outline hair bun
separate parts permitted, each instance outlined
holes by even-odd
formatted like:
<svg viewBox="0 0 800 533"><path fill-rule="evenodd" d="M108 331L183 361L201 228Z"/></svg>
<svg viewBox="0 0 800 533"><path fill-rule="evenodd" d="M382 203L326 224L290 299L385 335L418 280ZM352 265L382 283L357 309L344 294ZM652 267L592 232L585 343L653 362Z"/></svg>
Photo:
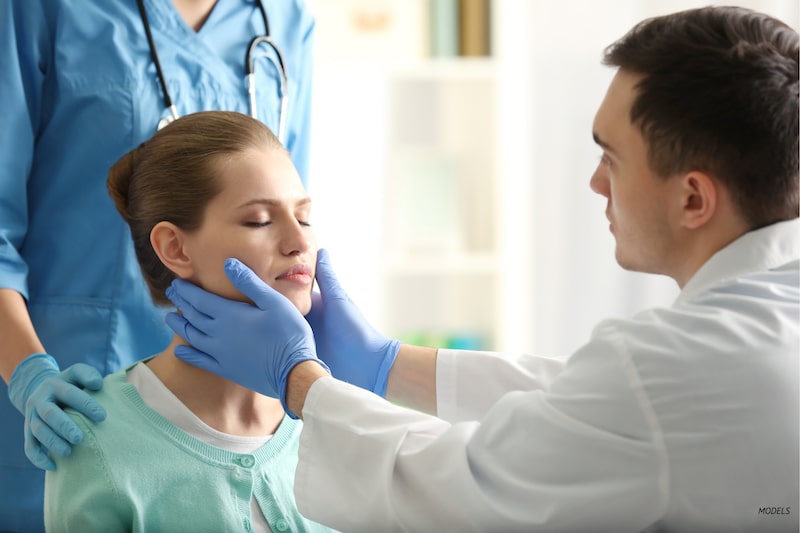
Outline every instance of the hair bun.
<svg viewBox="0 0 800 533"><path fill-rule="evenodd" d="M142 149L145 143L141 143L136 149L130 151L123 156L110 168L107 183L109 194L113 201L116 208L126 222L130 221L129 203L130 187L136 166L137 153Z"/></svg>

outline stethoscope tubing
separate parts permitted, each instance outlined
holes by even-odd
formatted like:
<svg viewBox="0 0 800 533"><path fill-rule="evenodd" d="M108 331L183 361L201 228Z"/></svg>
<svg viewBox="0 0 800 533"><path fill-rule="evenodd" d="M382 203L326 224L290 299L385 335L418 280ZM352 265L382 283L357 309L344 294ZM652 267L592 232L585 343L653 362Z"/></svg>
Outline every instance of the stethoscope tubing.
<svg viewBox="0 0 800 533"><path fill-rule="evenodd" d="M161 86L165 107L169 110L173 120L178 118L177 110L172 101L171 96L168 90L153 37L149 20L143 1L144 0L137 0L137 5L144 28L150 52L151 58L155 66L158 80Z"/></svg>
<svg viewBox="0 0 800 533"><path fill-rule="evenodd" d="M288 75L284 57L276 43L271 38L268 18L265 9L261 0L255 0L261 13L265 29L265 34L253 38L248 45L245 57L245 69L249 99L250 115L257 119L257 101L255 77L256 60L255 49L263 43L270 47L277 58L277 61L267 54L261 54L262 57L266 57L276 68L279 80L280 102L278 132L278 137L281 142L285 142L285 120L288 107ZM159 129L179 116L168 89L158 55L149 20L144 4L144 0L137 0L137 5L144 28L151 56L155 66L158 80L162 90L165 107L169 110L170 116L162 118L158 125Z"/></svg>
<svg viewBox="0 0 800 533"><path fill-rule="evenodd" d="M248 48L245 60L247 67L247 82L250 101L250 109L253 116L257 116L257 105L255 75L255 60L258 56L254 54L256 48L263 43L269 46L273 51L277 58L277 62L269 56L263 54L276 68L279 79L280 103L278 133L278 137L283 143L284 139L283 134L285 130L285 120L288 103L288 77L284 59L280 50L269 35L258 36L252 39Z"/></svg>

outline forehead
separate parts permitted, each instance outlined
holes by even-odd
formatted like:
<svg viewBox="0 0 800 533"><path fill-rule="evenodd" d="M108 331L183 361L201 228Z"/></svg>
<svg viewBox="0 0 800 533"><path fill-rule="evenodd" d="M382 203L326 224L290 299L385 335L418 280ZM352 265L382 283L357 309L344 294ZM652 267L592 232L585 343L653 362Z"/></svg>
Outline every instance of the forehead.
<svg viewBox="0 0 800 533"><path fill-rule="evenodd" d="M633 127L630 121L630 111L636 95L636 85L640 80L642 76L619 69L610 83L604 98L596 114L593 127L596 134L603 138L603 134L610 135L614 130L626 127Z"/></svg>
<svg viewBox="0 0 800 533"><path fill-rule="evenodd" d="M296 196L306 196L302 183L289 155L285 150L278 148L265 148L261 149L249 148L243 151L232 154L219 161L218 171L221 187L221 195L232 197L255 195L267 196L281 199Z"/></svg>
<svg viewBox="0 0 800 533"><path fill-rule="evenodd" d="M593 135L596 141L603 149L607 153L613 156L620 161L626 161L649 167L647 144L639 126L632 123L630 117L630 112L637 94L637 85L642 79L641 75L619 70L611 81L604 99L597 112L593 126Z"/></svg>

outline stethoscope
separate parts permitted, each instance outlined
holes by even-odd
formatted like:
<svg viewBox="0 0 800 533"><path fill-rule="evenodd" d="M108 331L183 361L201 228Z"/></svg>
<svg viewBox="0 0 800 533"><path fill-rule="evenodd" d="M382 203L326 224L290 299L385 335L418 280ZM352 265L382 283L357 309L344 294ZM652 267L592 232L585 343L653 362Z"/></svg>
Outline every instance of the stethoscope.
<svg viewBox="0 0 800 533"><path fill-rule="evenodd" d="M275 67L279 77L280 104L278 132L278 137L281 142L285 142L285 120L288 104L288 77L283 56L271 37L267 15L261 0L254 0L261 13L265 28L265 34L253 38L248 46L245 58L245 68L249 101L249 110L252 117L257 118L256 97L256 83L255 76L256 60L261 57L266 57ZM177 110L171 99L161 67L143 0L136 0L145 31L152 59L155 65L158 78L163 94L164 105L170 113L159 121L156 129L160 129L179 117ZM273 52L277 60L266 50L259 54L254 53L262 43L267 45Z"/></svg>

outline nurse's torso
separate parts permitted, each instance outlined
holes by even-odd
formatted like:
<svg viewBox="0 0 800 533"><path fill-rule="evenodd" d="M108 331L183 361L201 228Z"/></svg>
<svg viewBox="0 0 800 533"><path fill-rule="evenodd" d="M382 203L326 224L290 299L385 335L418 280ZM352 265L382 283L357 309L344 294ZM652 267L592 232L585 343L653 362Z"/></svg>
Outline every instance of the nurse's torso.
<svg viewBox="0 0 800 533"><path fill-rule="evenodd" d="M28 208L27 225L19 239L18 250L27 266L28 305L35 329L46 349L65 368L77 362L87 362L106 374L164 349L173 334L162 321L165 310L154 307L136 261L128 230L109 198L106 183L108 170L117 159L150 137L167 112L135 0L20 0L14 3L0 2L5 24L14 17L6 38L15 40L19 62L26 95L14 102L26 102L35 134L35 159L27 173L27 204L14 209ZM211 109L250 112L244 80L245 51L251 38L264 33L264 23L254 0L219 0L199 33L184 24L170 0L144 0L168 89L180 115ZM0 399L0 530L40 530L43 472L28 462L23 450L23 418L8 401ZM269 17L271 32L288 61L290 79L287 121L287 149L305 159L298 123L304 123L308 105L296 96L308 66L302 60L313 22L302 3L296 0L262 0ZM258 117L275 131L278 123L277 76L264 61L257 66Z"/></svg>
<svg viewBox="0 0 800 533"><path fill-rule="evenodd" d="M136 260L128 230L110 200L106 186L107 171L118 158L154 134L159 119L167 115L158 80L135 0L96 3L76 0L56 2L59 6L51 10L52 62L46 68L41 101L51 103L40 112L35 150L38 155L28 183L30 226L20 252L29 265L29 308L34 325L48 352L55 356L63 368L77 361L88 362L105 374L164 348L171 337L160 311L153 305ZM169 92L181 115L200 110L221 109L248 112L247 95L244 84L244 56L249 40L263 32L263 22L255 4L241 0L220 0L200 32L194 32L182 20L169 1L144 0ZM258 113L267 124L276 127L278 105L271 105L262 98ZM261 67L259 88L274 95L276 84L273 74Z"/></svg>

